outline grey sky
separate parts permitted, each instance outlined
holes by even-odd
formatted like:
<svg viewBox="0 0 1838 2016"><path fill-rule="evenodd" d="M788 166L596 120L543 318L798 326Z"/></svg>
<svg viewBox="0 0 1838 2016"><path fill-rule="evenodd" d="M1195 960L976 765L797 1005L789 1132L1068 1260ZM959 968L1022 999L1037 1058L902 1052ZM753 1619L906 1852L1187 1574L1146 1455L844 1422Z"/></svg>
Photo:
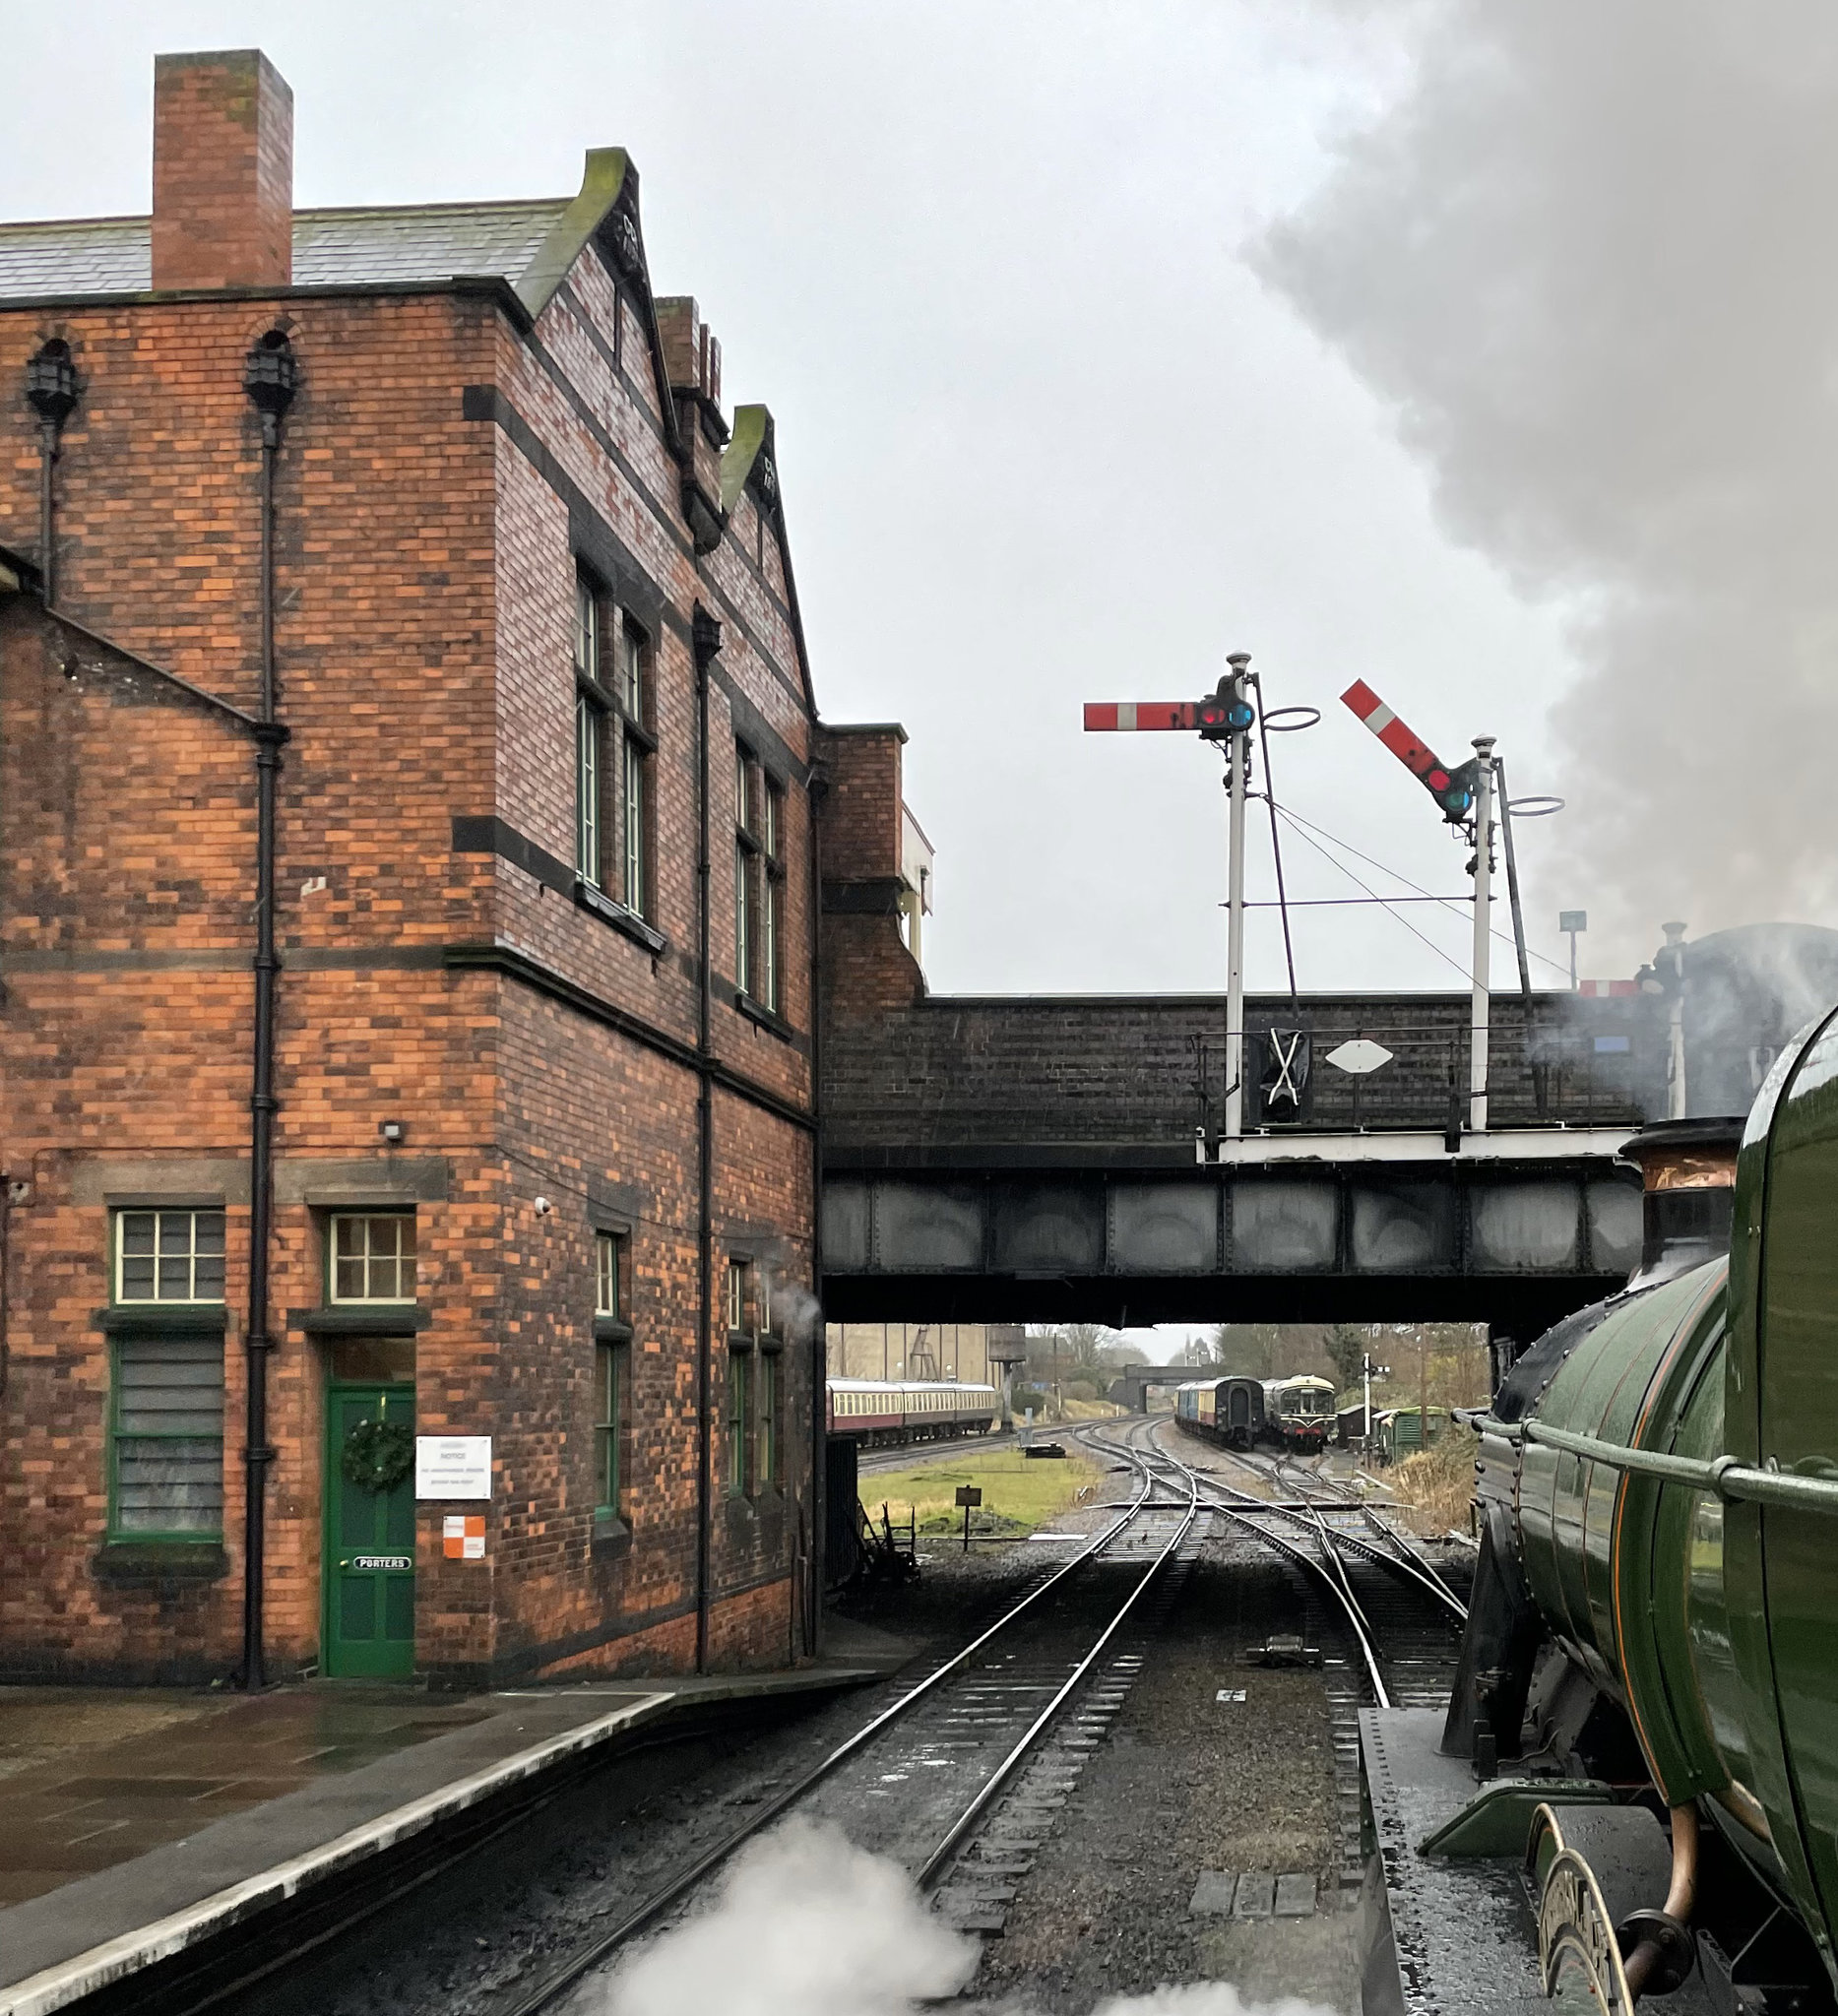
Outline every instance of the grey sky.
<svg viewBox="0 0 1838 2016"><path fill-rule="evenodd" d="M12 71L44 87L13 94L0 150L0 215L17 218L146 210L154 51L261 44L294 87L298 202L386 203L571 191L588 145L624 144L641 167L648 245L660 290L695 292L724 346L727 397L771 405L820 703L830 719L901 719L909 728L908 795L940 854L929 975L939 990L1209 988L1223 981L1223 833L1217 758L1186 737L1084 737L1085 698L1187 698L1213 683L1228 649L1252 650L1273 701L1320 705L1325 724L1280 748L1280 793L1312 818L1438 891L1458 888L1462 858L1421 792L1335 701L1361 675L1447 755L1484 730L1500 735L1517 792L1568 788L1545 712L1576 675L1555 613L1522 604L1492 567L1436 529L1426 474L1395 439L1390 413L1240 253L1324 187L1336 139L1381 115L1409 85L1404 55L1362 20L1281 4L867 4L411 5L136 5L8 10ZM1299 926L1302 985L1451 985L1458 973L1376 913L1314 911ZM1559 866L1564 819L1532 830L1535 941L1555 952L1554 908L1591 902L1589 878ZM1290 850L1294 894L1357 893L1299 844ZM1278 979L1277 936L1266 913L1253 924L1253 982ZM1654 932L1586 958L1585 972L1628 973ZM1460 963L1466 923L1410 913Z"/></svg>

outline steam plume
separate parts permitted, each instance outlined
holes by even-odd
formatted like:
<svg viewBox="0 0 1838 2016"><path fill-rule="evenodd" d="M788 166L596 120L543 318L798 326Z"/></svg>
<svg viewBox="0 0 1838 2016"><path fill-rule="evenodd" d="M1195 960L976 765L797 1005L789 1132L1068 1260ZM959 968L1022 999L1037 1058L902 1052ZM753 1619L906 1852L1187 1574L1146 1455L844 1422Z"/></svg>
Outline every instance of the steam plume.
<svg viewBox="0 0 1838 2016"><path fill-rule="evenodd" d="M855 1849L838 1829L793 1818L751 1843L734 1861L713 1909L691 1919L636 1955L613 1979L605 2016L906 2016L919 1999L950 1995L966 1983L978 1965L978 1946L928 1912L898 1865Z"/></svg>
<svg viewBox="0 0 1838 2016"><path fill-rule="evenodd" d="M900 1866L854 1846L839 1828L794 1817L753 1842L738 1856L711 1906L637 1953L615 1975L599 2008L602 2016L918 2016L919 2004L952 1994L972 1980L980 1961L977 1942L951 1930L925 1904ZM1245 2003L1227 1983L1209 1983L1104 2001L1095 2016L1334 2016L1334 2012L1287 1997L1272 2005Z"/></svg>
<svg viewBox="0 0 1838 2016"><path fill-rule="evenodd" d="M1342 0L1347 13L1393 27L1411 42L1411 80L1373 127L1345 145L1325 184L1252 251L1255 265L1395 410L1404 440L1427 463L1445 529L1498 563L1523 594L1566 602L1582 678L1554 700L1569 868L1552 901L1590 900L1599 971L1606 926L1627 971L1671 915L1701 931L1764 916L1837 922L1838 553L1838 278L1832 196L1838 188L1838 15L1825 0L1428 0L1421 6Z"/></svg>

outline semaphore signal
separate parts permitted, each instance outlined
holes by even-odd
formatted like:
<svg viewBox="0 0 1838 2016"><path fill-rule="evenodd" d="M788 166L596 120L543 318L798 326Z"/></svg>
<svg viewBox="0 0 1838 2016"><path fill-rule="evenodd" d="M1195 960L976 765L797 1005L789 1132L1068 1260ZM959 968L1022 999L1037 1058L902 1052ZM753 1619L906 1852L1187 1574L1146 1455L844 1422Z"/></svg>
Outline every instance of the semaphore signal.
<svg viewBox="0 0 1838 2016"><path fill-rule="evenodd" d="M1363 681L1356 681L1342 696L1343 702L1429 791L1449 824L1464 822L1474 806L1481 769L1479 757L1453 767L1444 765L1426 743L1423 742Z"/></svg>
<svg viewBox="0 0 1838 2016"><path fill-rule="evenodd" d="M1259 722L1248 654L1233 654L1213 693L1197 701L1085 703L1084 727L1087 732L1185 731L1226 746L1229 794L1228 993L1225 1067L1225 1137L1235 1141L1242 1134L1244 826L1250 763L1249 732ZM1290 969L1292 1002L1295 998L1294 965L1286 908L1283 928ZM1276 856L1280 903L1283 897L1280 849ZM1312 709L1281 711L1319 718ZM1274 805L1271 813L1273 848L1276 843ZM1290 726L1311 725L1310 721L1292 721ZM1266 716L1265 726L1283 726Z"/></svg>

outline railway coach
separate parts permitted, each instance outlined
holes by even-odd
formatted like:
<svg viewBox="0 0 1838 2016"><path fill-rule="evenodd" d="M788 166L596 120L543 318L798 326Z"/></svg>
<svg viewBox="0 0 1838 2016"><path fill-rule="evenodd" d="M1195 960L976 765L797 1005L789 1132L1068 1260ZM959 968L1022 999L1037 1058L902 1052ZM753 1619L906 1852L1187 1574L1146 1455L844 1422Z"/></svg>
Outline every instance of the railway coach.
<svg viewBox="0 0 1838 2016"><path fill-rule="evenodd" d="M1189 1382L1175 1389L1176 1418L1190 1430L1236 1449L1246 1450L1267 1437L1269 1426L1262 1382L1247 1376L1229 1377Z"/></svg>
<svg viewBox="0 0 1838 2016"><path fill-rule="evenodd" d="M827 1381L827 1425L830 1436L847 1438L866 1447L944 1439L990 1432L999 1417L998 1391L991 1385L949 1382L891 1382L838 1378Z"/></svg>

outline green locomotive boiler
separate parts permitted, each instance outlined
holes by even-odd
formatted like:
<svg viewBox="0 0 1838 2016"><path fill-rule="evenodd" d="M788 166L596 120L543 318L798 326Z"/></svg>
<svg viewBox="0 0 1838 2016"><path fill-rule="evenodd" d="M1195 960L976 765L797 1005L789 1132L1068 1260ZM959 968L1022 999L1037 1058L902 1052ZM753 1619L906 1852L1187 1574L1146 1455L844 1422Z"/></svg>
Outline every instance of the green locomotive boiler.
<svg viewBox="0 0 1838 2016"><path fill-rule="evenodd" d="M1463 1860L1524 1857L1541 1989L1612 2011L1662 1993L1670 2006L1755 2016L1833 2009L1838 1961L1838 1010L1788 1046L1740 1124L1680 1122L1650 1129L1630 1149L1645 1166L1648 1238L1642 1268L1623 1293L1564 1321L1520 1357L1477 1426L1482 1547L1456 1685L1438 1740L1371 1712L1365 1739L1403 1992L1367 1992L1367 2010L1417 2007L1410 1985L1461 1961L1438 1961L1437 1912L1459 1913ZM1438 1905L1425 1902L1424 1885L1453 1885Z"/></svg>

